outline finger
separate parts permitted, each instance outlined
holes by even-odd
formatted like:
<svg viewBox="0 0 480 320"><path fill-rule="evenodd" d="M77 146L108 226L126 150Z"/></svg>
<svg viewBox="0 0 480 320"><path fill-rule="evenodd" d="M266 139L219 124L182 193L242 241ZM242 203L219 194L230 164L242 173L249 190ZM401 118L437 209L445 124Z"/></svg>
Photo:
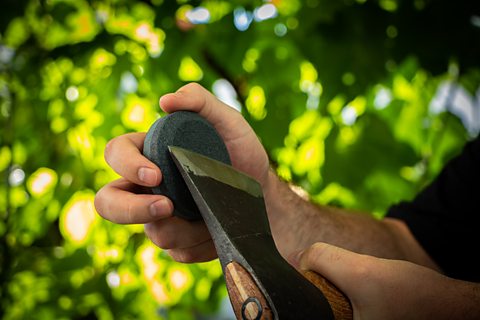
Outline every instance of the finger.
<svg viewBox="0 0 480 320"><path fill-rule="evenodd" d="M146 223L172 216L173 210L173 204L169 199L162 195L144 194L137 194L131 191L139 187L122 178L106 185L97 192L94 203L97 211L102 217L110 221L121 224L129 224Z"/></svg>
<svg viewBox="0 0 480 320"><path fill-rule="evenodd" d="M207 90L198 84L194 83L190 83L182 87L174 93L165 95L160 98L160 105L163 110L169 113L180 110L185 110L197 112L215 127L225 141L231 140L228 133L232 131L228 129L234 126L239 121L245 121L239 112L225 104L219 100Z"/></svg>
<svg viewBox="0 0 480 320"><path fill-rule="evenodd" d="M341 290L345 292L352 292L355 288L352 287L352 283L357 283L369 276L370 269L369 266L370 261L369 256L359 254L331 245L324 243L316 243L300 254L299 263L300 269L315 271L329 280L337 286Z"/></svg>
<svg viewBox="0 0 480 320"><path fill-rule="evenodd" d="M111 140L107 145L105 149L105 159L109 165L113 168L113 170L123 177L132 182L144 186L156 186L160 184L161 180L161 171L155 164L142 155L143 144L146 134L144 133L131 133L119 136Z"/></svg>
<svg viewBox="0 0 480 320"><path fill-rule="evenodd" d="M168 253L175 261L185 263L192 263L205 262L210 261L218 257L212 240L210 240L190 248L177 249L167 250Z"/></svg>
<svg viewBox="0 0 480 320"><path fill-rule="evenodd" d="M225 143L232 162L233 166L242 171L255 177L260 183L265 184L267 180L269 162L264 152L257 153L257 158L249 161L244 161L245 157L244 155L247 150L264 150L254 131L239 112L220 101L206 89L195 83L191 83L180 88L177 92L165 95L160 98L160 105L163 110L169 113L180 110L186 110L198 113L213 125Z"/></svg>
<svg viewBox="0 0 480 320"><path fill-rule="evenodd" d="M165 249L181 249L193 247L211 239L211 237L205 224L203 221L189 221L176 217L170 217L172 218L152 222L145 225L145 232L151 241L159 247Z"/></svg>

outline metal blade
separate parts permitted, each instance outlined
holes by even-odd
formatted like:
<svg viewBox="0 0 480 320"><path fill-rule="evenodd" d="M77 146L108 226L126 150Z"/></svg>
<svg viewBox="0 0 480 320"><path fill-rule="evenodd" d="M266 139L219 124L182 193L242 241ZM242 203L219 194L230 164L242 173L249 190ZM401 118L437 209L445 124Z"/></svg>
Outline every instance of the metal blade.
<svg viewBox="0 0 480 320"><path fill-rule="evenodd" d="M203 217L214 242L219 258L223 268L232 261L238 262L250 273L265 296L271 307L276 319L333 319L332 311L326 299L320 291L285 261L278 252L272 237L267 216L261 187L257 181L252 178L225 164L188 150L173 146L169 147L173 158Z"/></svg>

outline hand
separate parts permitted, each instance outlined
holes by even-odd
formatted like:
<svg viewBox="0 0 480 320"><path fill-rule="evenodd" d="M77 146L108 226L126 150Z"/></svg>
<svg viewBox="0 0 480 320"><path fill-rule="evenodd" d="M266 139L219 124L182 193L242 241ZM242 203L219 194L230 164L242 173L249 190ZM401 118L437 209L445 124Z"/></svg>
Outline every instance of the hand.
<svg viewBox="0 0 480 320"><path fill-rule="evenodd" d="M344 249L323 243L316 243L308 249L300 253L292 259L292 264L303 270L312 270L327 278L349 297L353 307L354 319L471 319L478 318L480 314L480 285L449 278L433 270L406 261L382 259L371 256L358 254Z"/></svg>
<svg viewBox="0 0 480 320"><path fill-rule="evenodd" d="M147 187L159 185L162 179L161 169L143 156L142 151L145 133L130 133L115 138L108 143L104 153L106 161L122 178L106 185L97 194L95 200L96 209L102 217L116 223L145 223L145 234L158 246L167 250L174 259L181 262L199 262L215 259L216 253L210 236L204 222L191 222L172 216L173 204L169 199L161 195L150 194ZM185 86L174 93L163 96L160 100L160 105L163 110L170 113L180 110L196 111L214 126L225 143L234 167L255 178L266 188L268 184L268 176L269 164L267 155L256 135L240 113L220 101L200 85L192 83Z"/></svg>

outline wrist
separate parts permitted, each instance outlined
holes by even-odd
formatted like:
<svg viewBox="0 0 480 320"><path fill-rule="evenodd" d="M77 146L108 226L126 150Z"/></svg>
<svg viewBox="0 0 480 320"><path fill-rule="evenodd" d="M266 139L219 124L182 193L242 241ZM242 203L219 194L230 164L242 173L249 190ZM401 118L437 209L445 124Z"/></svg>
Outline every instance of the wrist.
<svg viewBox="0 0 480 320"><path fill-rule="evenodd" d="M268 171L266 182L263 188L265 203L269 220L271 224L273 222L280 219L285 220L286 217L292 215L292 211L290 206L292 198L292 192L286 183L280 180L280 179L271 167Z"/></svg>
<svg viewBox="0 0 480 320"><path fill-rule="evenodd" d="M262 185L263 192L264 194L265 202L268 203L275 200L275 196L274 196L277 183L279 182L278 178L272 168L269 168L266 173L266 177L263 184Z"/></svg>
<svg viewBox="0 0 480 320"><path fill-rule="evenodd" d="M269 169L267 181L263 188L266 209L271 231L276 244L279 251L284 258L288 257L292 252L297 250L298 234L295 233L298 231L298 225L303 220L299 218L297 210L299 206L300 197L291 190L287 183L283 182L276 174L273 169Z"/></svg>

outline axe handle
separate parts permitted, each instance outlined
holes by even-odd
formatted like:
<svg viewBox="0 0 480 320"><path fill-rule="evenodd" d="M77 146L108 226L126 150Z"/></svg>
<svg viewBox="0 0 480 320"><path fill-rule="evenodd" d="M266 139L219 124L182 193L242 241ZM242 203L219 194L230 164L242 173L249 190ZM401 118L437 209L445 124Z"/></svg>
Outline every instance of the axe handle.
<svg viewBox="0 0 480 320"><path fill-rule="evenodd" d="M235 314L237 319L258 319L267 320L274 319L272 311L267 302L264 296L247 270L237 262L233 261L226 265L224 271L228 293Z"/></svg>
<svg viewBox="0 0 480 320"><path fill-rule="evenodd" d="M327 300L331 307L334 315L335 319L353 319L353 312L351 304L348 298L333 284L328 280L317 273L312 271L302 271L302 275L306 278L318 288L323 294Z"/></svg>
<svg viewBox="0 0 480 320"><path fill-rule="evenodd" d="M273 319L273 313L264 296L247 270L238 263L234 261L226 265L224 272L228 294L237 319ZM306 271L301 274L318 288L323 294L331 306L335 319L348 320L353 319L352 308L349 299L329 281L313 271Z"/></svg>

